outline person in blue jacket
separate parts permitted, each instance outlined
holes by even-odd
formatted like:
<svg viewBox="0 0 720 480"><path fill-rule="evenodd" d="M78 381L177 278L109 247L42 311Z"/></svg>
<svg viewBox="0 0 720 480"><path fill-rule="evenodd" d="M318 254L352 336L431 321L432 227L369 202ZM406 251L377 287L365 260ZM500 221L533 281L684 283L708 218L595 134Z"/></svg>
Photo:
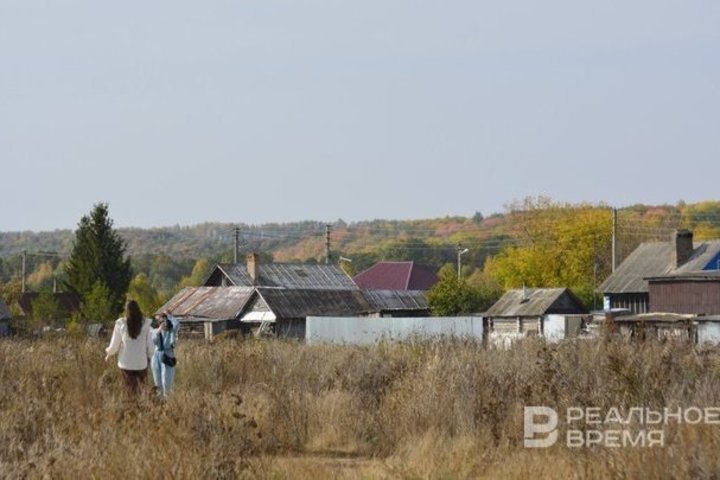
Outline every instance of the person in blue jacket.
<svg viewBox="0 0 720 480"><path fill-rule="evenodd" d="M155 350L151 362L151 366L154 382L159 395L166 396L173 390L177 361L175 355L175 350L180 322L173 316L166 312L160 315L158 328L152 330L152 340Z"/></svg>

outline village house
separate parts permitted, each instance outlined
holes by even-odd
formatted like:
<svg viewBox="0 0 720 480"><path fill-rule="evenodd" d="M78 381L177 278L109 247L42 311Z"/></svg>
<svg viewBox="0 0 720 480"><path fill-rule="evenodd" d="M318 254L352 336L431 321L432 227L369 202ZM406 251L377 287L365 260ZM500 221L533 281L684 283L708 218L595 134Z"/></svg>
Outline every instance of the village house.
<svg viewBox="0 0 720 480"><path fill-rule="evenodd" d="M157 311L169 311L181 319L185 331L201 332L208 340L224 330L239 330L244 334L252 333L259 335L266 333L280 337L305 338L305 324L307 316L322 316L345 317L353 316L376 317L401 317L429 315L429 308L422 292L410 291L344 289L340 290L269 287L189 287L182 290Z"/></svg>
<svg viewBox="0 0 720 480"><path fill-rule="evenodd" d="M168 311L182 320L182 329L184 333L193 333L202 335L209 339L214 335L228 329L240 330L239 316L255 291L255 287L188 287L183 289L161 307L155 314Z"/></svg>
<svg viewBox="0 0 720 480"><path fill-rule="evenodd" d="M53 292L52 294L59 307L59 319L68 319L80 311L81 305L81 298L76 294L68 292ZM27 318L32 316L33 304L40 295L38 292L26 292L21 294L16 303L19 313L20 318Z"/></svg>
<svg viewBox="0 0 720 480"><path fill-rule="evenodd" d="M649 308L651 312L666 312L682 314L695 314L704 316L711 315L720 315L720 270L711 271L706 269L705 271L681 273L656 277L650 277L646 279L649 285Z"/></svg>
<svg viewBox="0 0 720 480"><path fill-rule="evenodd" d="M542 336L549 340L556 340L576 336L580 331L588 312L580 300L568 288L522 288L508 291L491 307L484 313L486 337L490 342L504 346L509 345L513 340L529 336Z"/></svg>
<svg viewBox="0 0 720 480"><path fill-rule="evenodd" d="M669 242L645 242L633 251L603 283L600 288L606 299L606 305L610 308L625 308L636 314L654 311L663 311L681 313L693 313L692 311L684 312L694 296L701 297L713 290L712 272L720 272L720 241L693 242L693 233L684 229L674 232ZM651 283L654 283L655 300L651 303ZM672 290L683 284L683 294ZM699 274L709 276L701 281ZM681 309L677 310L674 305L682 305Z"/></svg>
<svg viewBox="0 0 720 480"><path fill-rule="evenodd" d="M336 265L326 264L261 263L258 254L252 253L247 256L246 264L218 264L209 275L203 286L226 287L230 286L243 287L281 287L293 289L357 290L359 288L348 275Z"/></svg>
<svg viewBox="0 0 720 480"><path fill-rule="evenodd" d="M370 289L397 290L430 290L439 280L438 276L428 267L417 264L413 261L401 262L393 262L383 261L375 264L371 267L353 277L353 281L361 288Z"/></svg>

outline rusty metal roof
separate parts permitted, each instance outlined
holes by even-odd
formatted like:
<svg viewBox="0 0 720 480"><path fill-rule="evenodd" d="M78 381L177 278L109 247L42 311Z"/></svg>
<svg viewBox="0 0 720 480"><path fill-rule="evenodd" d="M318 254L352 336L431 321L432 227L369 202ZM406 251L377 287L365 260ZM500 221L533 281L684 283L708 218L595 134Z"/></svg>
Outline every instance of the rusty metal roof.
<svg viewBox="0 0 720 480"><path fill-rule="evenodd" d="M259 263L258 268L258 279L254 283L248 272L246 265L242 264L218 264L216 268L220 270L229 280L233 285L238 286L282 287L290 289L350 289L354 290L359 289L351 278L336 265L326 264L300 264L278 263ZM209 280L213 278L214 274L210 274Z"/></svg>
<svg viewBox="0 0 720 480"><path fill-rule="evenodd" d="M680 274L702 271L714 257L720 253L720 241L695 242L693 255L680 268L675 268L673 264L673 242L646 242L637 247L600 286L600 290L608 294L629 293L647 293L649 290L647 278L653 278L667 275Z"/></svg>
<svg viewBox="0 0 720 480"><path fill-rule="evenodd" d="M159 309L156 313L168 311L177 316L186 319L196 319L223 320L236 318L251 298L255 291L253 287L189 287L183 289Z"/></svg>
<svg viewBox="0 0 720 480"><path fill-rule="evenodd" d="M539 316L556 313L563 314L580 314L588 312L577 297L568 288L529 288L524 290L520 289L508 290L484 315L488 317L514 317Z"/></svg>

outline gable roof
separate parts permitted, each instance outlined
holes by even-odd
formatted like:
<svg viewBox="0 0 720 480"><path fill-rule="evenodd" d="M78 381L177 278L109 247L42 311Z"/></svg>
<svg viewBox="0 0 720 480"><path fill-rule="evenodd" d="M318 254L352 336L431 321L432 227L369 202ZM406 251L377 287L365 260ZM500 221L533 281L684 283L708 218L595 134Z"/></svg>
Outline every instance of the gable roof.
<svg viewBox="0 0 720 480"><path fill-rule="evenodd" d="M676 273L655 277L651 277L645 278L649 282L676 282L680 281L685 282L716 282L720 281L720 271L716 270L711 271L701 271L682 273Z"/></svg>
<svg viewBox="0 0 720 480"><path fill-rule="evenodd" d="M304 318L309 315L324 316L349 316L365 314L371 311L370 306L360 290L320 290L265 288L259 287L258 291L269 308L278 319L295 319Z"/></svg>
<svg viewBox="0 0 720 480"><path fill-rule="evenodd" d="M484 315L488 317L513 317L540 316L548 314L585 314L587 310L579 299L568 288L536 288L527 290L527 300L524 299L525 293L523 289L508 290Z"/></svg>
<svg viewBox="0 0 720 480"><path fill-rule="evenodd" d="M672 264L673 258L673 242L645 242L637 247L600 286L600 290L606 293L645 293L649 290L647 278L701 271L720 253L720 241L693 242L694 251L686 263L677 268Z"/></svg>
<svg viewBox="0 0 720 480"><path fill-rule="evenodd" d="M0 320L10 319L12 318L12 314L9 309L7 305L0 298Z"/></svg>
<svg viewBox="0 0 720 480"><path fill-rule="evenodd" d="M366 270L356 275L353 279L360 288L375 289L408 290L429 290L439 280L436 274L430 268L416 264L412 261L406 262L384 262L378 262Z"/></svg>
<svg viewBox="0 0 720 480"><path fill-rule="evenodd" d="M397 311L407 311L411 310L420 311L429 311L430 308L423 290L391 290L363 289L362 292L372 311L377 313Z"/></svg>
<svg viewBox="0 0 720 480"><path fill-rule="evenodd" d="M292 289L354 289L358 288L351 278L336 265L325 264L260 263L258 267L258 279L254 283L248 272L246 265L242 264L218 264L205 282L205 286L220 286L216 284L219 273L223 275L235 286L245 286L282 287Z"/></svg>
<svg viewBox="0 0 720 480"><path fill-rule="evenodd" d="M418 291L402 291L356 290L291 289L264 287L188 287L179 292L155 313L168 311L187 320L225 320L237 318L261 299L278 319L293 319L304 318L310 315L323 316L350 316L397 311L415 311L426 313L429 309L423 293Z"/></svg>
<svg viewBox="0 0 720 480"><path fill-rule="evenodd" d="M157 314L167 310L174 314L187 320L195 319L200 320L205 319L222 320L236 318L249 301L255 291L254 287L187 287L182 290L155 312Z"/></svg>
<svg viewBox="0 0 720 480"><path fill-rule="evenodd" d="M69 315L80 311L81 303L81 299L77 294L68 292L57 292L52 294L59 306L62 315ZM41 293L36 292L26 292L21 294L21 295L17 302L23 316L29 316L32 312L32 307L33 303Z"/></svg>

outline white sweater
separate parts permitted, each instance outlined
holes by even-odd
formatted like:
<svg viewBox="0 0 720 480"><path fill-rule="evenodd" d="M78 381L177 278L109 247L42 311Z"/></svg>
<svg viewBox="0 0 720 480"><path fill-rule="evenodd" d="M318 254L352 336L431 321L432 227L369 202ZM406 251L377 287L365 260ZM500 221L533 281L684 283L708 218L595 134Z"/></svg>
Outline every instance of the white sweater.
<svg viewBox="0 0 720 480"><path fill-rule="evenodd" d="M115 324L110 344L106 349L107 356L111 356L119 352L118 361L118 367L125 370L143 370L147 368L148 364L148 359L151 358L154 352L154 346L151 337L151 333L150 320L145 320L140 333L137 338L134 339L129 336L126 320L125 318L119 318Z"/></svg>

